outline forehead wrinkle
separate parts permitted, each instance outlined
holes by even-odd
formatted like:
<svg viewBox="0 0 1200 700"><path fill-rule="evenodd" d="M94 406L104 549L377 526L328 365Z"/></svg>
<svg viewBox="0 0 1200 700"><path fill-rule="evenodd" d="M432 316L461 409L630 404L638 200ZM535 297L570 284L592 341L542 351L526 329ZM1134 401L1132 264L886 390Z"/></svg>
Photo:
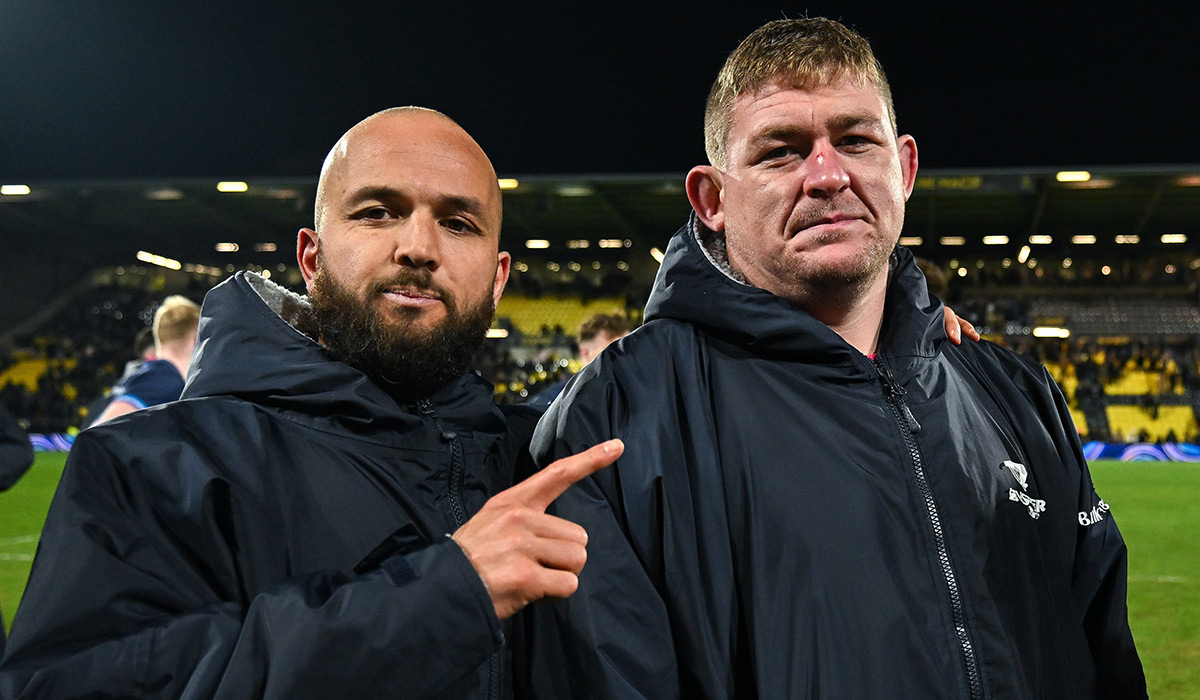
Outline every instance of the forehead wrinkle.
<svg viewBox="0 0 1200 700"><path fill-rule="evenodd" d="M364 185L348 193L344 199L345 206L350 209L369 201L390 202L408 199L403 191L397 188L388 186Z"/></svg>
<svg viewBox="0 0 1200 700"><path fill-rule="evenodd" d="M773 125L767 124L752 137L753 142L789 141L799 138L806 138L810 134L810 130L799 126L791 125Z"/></svg>
<svg viewBox="0 0 1200 700"><path fill-rule="evenodd" d="M884 121L880 116L869 111L860 111L834 115L828 121L828 126L836 130L846 130L861 126L874 127L879 127L883 125Z"/></svg>

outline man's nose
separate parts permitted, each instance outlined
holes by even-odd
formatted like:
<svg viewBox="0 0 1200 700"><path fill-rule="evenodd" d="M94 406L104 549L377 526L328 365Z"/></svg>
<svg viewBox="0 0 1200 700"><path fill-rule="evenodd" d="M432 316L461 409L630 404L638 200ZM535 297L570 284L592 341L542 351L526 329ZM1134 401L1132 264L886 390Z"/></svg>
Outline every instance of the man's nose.
<svg viewBox="0 0 1200 700"><path fill-rule="evenodd" d="M806 161L804 190L807 195L813 197L830 197L850 186L850 175L842 166L839 155L831 148L820 148L813 150Z"/></svg>
<svg viewBox="0 0 1200 700"><path fill-rule="evenodd" d="M440 234L438 221L434 217L414 211L406 223L398 232L394 257L396 262L402 266L418 268L424 267L433 272L440 264Z"/></svg>

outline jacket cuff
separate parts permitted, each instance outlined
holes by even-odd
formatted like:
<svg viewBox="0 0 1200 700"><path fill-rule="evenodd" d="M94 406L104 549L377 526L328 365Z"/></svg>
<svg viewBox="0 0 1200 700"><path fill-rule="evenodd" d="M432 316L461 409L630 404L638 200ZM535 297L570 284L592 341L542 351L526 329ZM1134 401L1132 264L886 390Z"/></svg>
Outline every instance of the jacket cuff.
<svg viewBox="0 0 1200 700"><path fill-rule="evenodd" d="M490 651L494 651L504 644L503 626L495 612L495 607L481 576L455 541L448 536L444 541L404 555L393 555L379 565L393 585L400 587L420 581L423 586L431 587L441 592L440 610L445 613L445 622L464 630L479 629L491 643Z"/></svg>

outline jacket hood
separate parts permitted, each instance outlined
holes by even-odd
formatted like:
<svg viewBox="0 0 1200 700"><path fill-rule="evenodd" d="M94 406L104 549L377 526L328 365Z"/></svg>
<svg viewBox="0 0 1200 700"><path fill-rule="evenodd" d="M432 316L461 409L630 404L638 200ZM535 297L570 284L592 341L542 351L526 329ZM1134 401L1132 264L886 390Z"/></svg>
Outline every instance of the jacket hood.
<svg viewBox="0 0 1200 700"><path fill-rule="evenodd" d="M338 360L331 352L296 328L309 306L308 300L254 273L240 272L210 290L203 302L197 340L182 398L229 396L314 419L335 422L356 432L382 433L412 427L420 422L419 407L402 405L364 373ZM491 387L474 373L466 373L430 398L440 419L460 429L484 428L504 419L491 402Z"/></svg>
<svg viewBox="0 0 1200 700"><path fill-rule="evenodd" d="M688 222L671 238L646 307L646 321L665 317L688 323L709 334L763 356L781 357L807 363L859 367L873 376L876 372L869 359L821 322L783 298L739 280L724 259L724 235L706 229L693 213ZM891 255L887 298L879 351L896 376L916 371L918 365L936 355L945 338L942 302L927 292L925 280L910 251L898 246Z"/></svg>

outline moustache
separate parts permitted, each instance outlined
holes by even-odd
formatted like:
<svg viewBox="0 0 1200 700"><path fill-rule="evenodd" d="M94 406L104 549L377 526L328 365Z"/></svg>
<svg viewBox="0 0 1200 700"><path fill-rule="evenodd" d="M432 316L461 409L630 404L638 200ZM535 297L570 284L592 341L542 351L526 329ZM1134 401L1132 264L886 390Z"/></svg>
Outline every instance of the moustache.
<svg viewBox="0 0 1200 700"><path fill-rule="evenodd" d="M431 271L424 268L418 269L402 269L390 278L373 282L368 289L369 296L379 295L390 289L397 287L411 288L421 292L436 295L449 310L453 310L455 306L454 297L449 291L433 280Z"/></svg>
<svg viewBox="0 0 1200 700"><path fill-rule="evenodd" d="M827 222L835 218L844 219L861 219L864 215L851 211L846 211L834 204L823 204L795 213L789 223L789 229L793 235L810 228Z"/></svg>

